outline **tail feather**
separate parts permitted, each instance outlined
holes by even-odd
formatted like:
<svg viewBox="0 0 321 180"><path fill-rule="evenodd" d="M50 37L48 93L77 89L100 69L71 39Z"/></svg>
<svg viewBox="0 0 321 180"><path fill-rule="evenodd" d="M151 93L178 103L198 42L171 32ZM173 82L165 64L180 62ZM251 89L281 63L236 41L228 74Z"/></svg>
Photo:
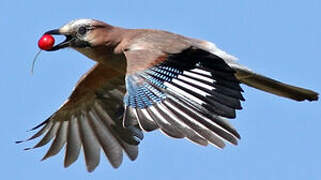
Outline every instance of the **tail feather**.
<svg viewBox="0 0 321 180"><path fill-rule="evenodd" d="M237 73L236 74L237 79L241 82L247 85L267 92L280 96L292 99L298 101L302 101L306 100L310 101L314 101L318 100L318 93L311 90L306 89L286 84L259 74L254 73L248 70L240 69L236 69Z"/></svg>

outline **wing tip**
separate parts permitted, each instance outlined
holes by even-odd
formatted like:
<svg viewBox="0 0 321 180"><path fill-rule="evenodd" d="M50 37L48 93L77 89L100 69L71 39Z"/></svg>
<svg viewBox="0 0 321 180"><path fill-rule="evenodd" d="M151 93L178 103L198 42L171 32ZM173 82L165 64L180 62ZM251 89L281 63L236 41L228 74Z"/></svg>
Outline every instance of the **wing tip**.
<svg viewBox="0 0 321 180"><path fill-rule="evenodd" d="M18 144L25 142L25 140L18 140L13 143Z"/></svg>
<svg viewBox="0 0 321 180"><path fill-rule="evenodd" d="M48 122L51 118L53 116L51 116L44 121L32 128L26 131L29 132L33 131L39 128L48 123Z"/></svg>
<svg viewBox="0 0 321 180"><path fill-rule="evenodd" d="M98 167L98 164L94 164L92 165L87 165L86 167L88 172L91 173Z"/></svg>

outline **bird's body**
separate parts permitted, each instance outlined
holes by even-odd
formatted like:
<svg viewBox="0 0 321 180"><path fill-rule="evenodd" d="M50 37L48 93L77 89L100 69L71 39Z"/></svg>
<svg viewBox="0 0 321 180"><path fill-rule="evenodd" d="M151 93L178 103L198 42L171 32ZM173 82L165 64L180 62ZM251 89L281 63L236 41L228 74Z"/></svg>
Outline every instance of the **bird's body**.
<svg viewBox="0 0 321 180"><path fill-rule="evenodd" d="M236 130L228 122L227 118L235 118L235 110L242 108L241 103L244 99L242 93L241 83L281 96L299 101L306 100L312 101L318 99L318 94L310 90L288 85L256 73L236 62L236 58L219 49L212 43L160 30L138 29L126 29L109 25L100 21L89 19L79 19L71 22L56 30L49 31L45 34L60 34L66 36L66 40L48 51L52 51L67 47L73 48L98 63L81 78L71 95L58 111L36 128L44 127L29 140L46 133L45 137L33 148L45 145L52 139L54 140L44 159L57 154L66 143L65 166L68 166L76 160L82 146L84 151L88 171L93 171L99 162L100 148L104 151L113 167L118 167L122 160L122 151L126 152L130 159L134 160L138 154L138 143L143 137L142 130L148 132L158 128L167 135L176 138L186 138L198 144L205 146L210 143L220 148L224 147L226 142L236 145L240 137Z"/></svg>

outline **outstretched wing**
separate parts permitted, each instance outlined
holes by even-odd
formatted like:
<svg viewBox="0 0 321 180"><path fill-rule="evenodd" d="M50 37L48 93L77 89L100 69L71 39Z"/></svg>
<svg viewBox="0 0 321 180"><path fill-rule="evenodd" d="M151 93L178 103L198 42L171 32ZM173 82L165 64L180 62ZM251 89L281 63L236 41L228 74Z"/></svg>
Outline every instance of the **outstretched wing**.
<svg viewBox="0 0 321 180"><path fill-rule="evenodd" d="M138 149L139 139L143 139L143 135L138 127L132 126L125 128L122 127L123 103L123 98L125 90L124 83L124 76L116 71L101 64L96 64L90 71L81 78L68 100L51 116L45 121L31 130L34 130L42 127L39 131L27 140L31 140L45 134L38 144L33 147L28 149L38 148L48 143L53 139L49 149L43 159L56 155L66 144L66 149L64 162L64 166L67 167L77 160L82 146L88 171L93 171L99 163L100 157L100 150L102 149L113 167L119 167L123 158L123 151L125 151L131 160L135 160L138 154Z"/></svg>
<svg viewBox="0 0 321 180"><path fill-rule="evenodd" d="M241 109L241 105L240 101L244 100L239 82L235 77L235 71L226 64L224 60L217 56L201 49L191 46L174 53L169 53L155 49L136 48L128 49L125 53L127 60L127 65L126 86L127 92L124 98L125 110L124 123L125 127L136 123L136 120L144 131L151 131L158 128L167 135L176 138L187 138L192 141L201 145L206 145L210 143L220 148L224 147L226 141L236 145L237 141L240 137L236 130L229 124L226 118L235 118L235 109ZM136 72L137 68L141 71ZM135 64L140 64L139 67Z"/></svg>

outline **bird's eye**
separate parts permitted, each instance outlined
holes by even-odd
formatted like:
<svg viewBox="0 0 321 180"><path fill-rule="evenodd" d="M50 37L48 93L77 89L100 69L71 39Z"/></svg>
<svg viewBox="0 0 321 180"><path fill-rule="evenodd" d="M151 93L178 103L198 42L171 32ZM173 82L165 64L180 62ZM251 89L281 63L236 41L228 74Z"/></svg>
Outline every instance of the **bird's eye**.
<svg viewBox="0 0 321 180"><path fill-rule="evenodd" d="M82 35L86 34L87 30L87 28L82 26L83 27L79 27L78 32L81 36Z"/></svg>

